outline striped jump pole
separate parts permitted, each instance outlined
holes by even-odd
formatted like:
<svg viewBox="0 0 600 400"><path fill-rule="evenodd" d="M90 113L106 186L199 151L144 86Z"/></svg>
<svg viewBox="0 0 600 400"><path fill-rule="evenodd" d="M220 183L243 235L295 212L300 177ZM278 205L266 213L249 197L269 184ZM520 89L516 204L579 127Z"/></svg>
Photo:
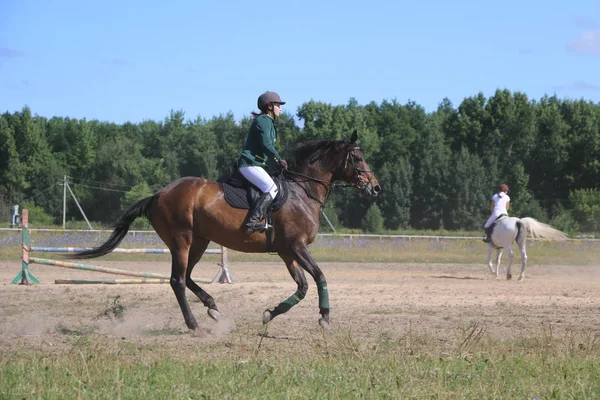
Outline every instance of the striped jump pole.
<svg viewBox="0 0 600 400"><path fill-rule="evenodd" d="M67 253L70 252L79 252L90 248L70 247L42 247L30 246L29 241L28 210L24 209L22 212L22 257L21 270L11 283L16 284L24 284L39 283L39 280L34 277L29 270L29 264L41 264L74 269L94 271L120 275L140 277L144 279L137 280L101 279L84 280L80 279L76 280L56 280L55 283L72 283L76 284L93 283L105 283L109 284L128 283L168 283L171 277L167 275L145 272L137 272L117 269L41 258L30 257L30 251ZM228 263L227 250L224 246L219 249L206 249L204 254L221 254L220 270L213 280L202 280L199 282L210 283L233 283L233 278L228 269ZM170 254L170 249L132 249L118 248L111 251L115 253L138 254Z"/></svg>
<svg viewBox="0 0 600 400"><path fill-rule="evenodd" d="M158 284L169 283L170 280L166 279L146 278L133 279L131 278L127 278L123 279L56 279L54 284Z"/></svg>

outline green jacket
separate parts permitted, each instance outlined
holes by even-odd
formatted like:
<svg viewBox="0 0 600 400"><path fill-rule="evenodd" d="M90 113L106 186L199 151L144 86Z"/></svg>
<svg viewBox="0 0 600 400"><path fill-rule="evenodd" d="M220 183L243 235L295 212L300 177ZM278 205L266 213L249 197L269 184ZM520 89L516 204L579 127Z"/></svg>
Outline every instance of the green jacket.
<svg viewBox="0 0 600 400"><path fill-rule="evenodd" d="M251 166L276 167L281 159L281 157L275 148L275 144L277 137L277 132L276 127L272 118L264 113L255 118L252 124L243 149L237 161L237 167Z"/></svg>

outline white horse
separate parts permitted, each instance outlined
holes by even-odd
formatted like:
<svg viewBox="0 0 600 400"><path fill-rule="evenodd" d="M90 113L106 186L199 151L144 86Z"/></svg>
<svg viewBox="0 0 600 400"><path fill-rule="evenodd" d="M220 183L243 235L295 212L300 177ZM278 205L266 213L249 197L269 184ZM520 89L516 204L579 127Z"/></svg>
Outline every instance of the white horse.
<svg viewBox="0 0 600 400"><path fill-rule="evenodd" d="M512 243L516 241L518 245L521 255L522 266L520 275L518 281L524 279L527 260L526 247L526 240L529 234L535 238L543 238L557 240L564 240L567 238L566 234L548 225L529 217L525 218L506 217L496 221L496 225L491 236L491 240L488 246L488 266L492 273L495 273L498 280L500 272L500 263L503 249L507 250L509 258L507 269L507 280L512 279L511 268L514 254L512 250ZM492 253L495 248L497 250L496 265L495 271L492 262Z"/></svg>

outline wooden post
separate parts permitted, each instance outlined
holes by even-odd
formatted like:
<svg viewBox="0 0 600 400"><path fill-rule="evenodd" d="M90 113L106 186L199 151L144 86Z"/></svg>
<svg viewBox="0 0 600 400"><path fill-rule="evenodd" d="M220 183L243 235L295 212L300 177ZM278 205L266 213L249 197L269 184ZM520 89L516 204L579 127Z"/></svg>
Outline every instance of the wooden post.
<svg viewBox="0 0 600 400"><path fill-rule="evenodd" d="M30 272L28 267L30 259L29 256L30 247L29 242L28 215L28 210L23 208L22 213L22 260L21 264L22 268L18 275L13 279L12 284L26 284L39 283L39 280Z"/></svg>

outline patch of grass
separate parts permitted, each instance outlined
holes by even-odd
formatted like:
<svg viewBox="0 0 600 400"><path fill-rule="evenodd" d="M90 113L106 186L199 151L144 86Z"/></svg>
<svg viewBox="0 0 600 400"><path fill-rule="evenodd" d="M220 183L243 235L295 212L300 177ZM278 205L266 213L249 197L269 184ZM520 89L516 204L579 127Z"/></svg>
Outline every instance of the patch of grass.
<svg viewBox="0 0 600 400"><path fill-rule="evenodd" d="M262 350L257 348L257 336L253 333L237 332L231 342L219 348L214 346L194 347L180 354L167 347L135 345L131 343L111 342L104 338L74 338L69 350L47 354L42 351L20 349L4 350L0 364L0 398L119 398L123 399L206 398L262 399L279 398L376 398L455 399L510 398L598 398L600 394L600 346L596 333L571 332L560 338L548 329L538 337L516 341L493 341L488 339L485 327L473 323L465 328L454 343L442 344L434 337L410 332L399 338L382 336L372 341L359 340L346 331L285 343L285 349L270 348L273 339L265 339Z"/></svg>
<svg viewBox="0 0 600 400"><path fill-rule="evenodd" d="M98 318L102 318L115 319L121 321L124 319L124 315L126 308L125 306L121 304L120 299L120 295L117 295L110 303L107 308L98 315Z"/></svg>

